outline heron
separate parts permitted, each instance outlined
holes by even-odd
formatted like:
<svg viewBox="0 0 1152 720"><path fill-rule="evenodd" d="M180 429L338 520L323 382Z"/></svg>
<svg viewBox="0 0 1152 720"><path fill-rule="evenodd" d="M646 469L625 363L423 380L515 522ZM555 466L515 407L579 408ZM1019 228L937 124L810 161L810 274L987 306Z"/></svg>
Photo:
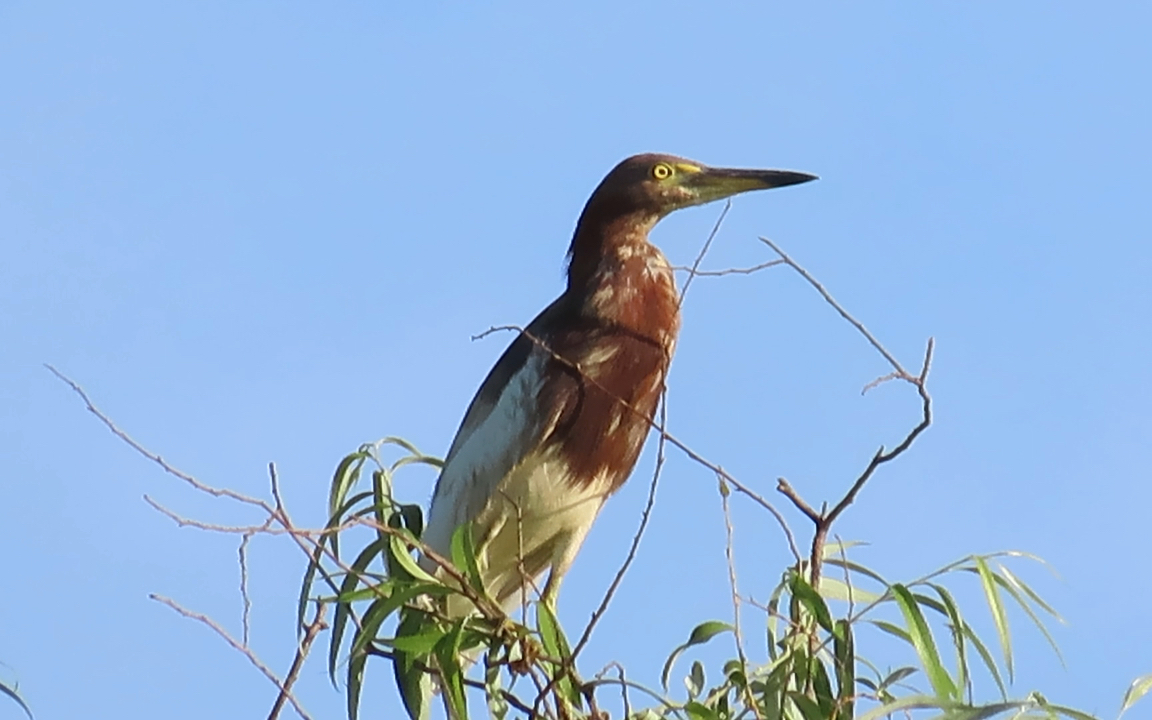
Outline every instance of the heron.
<svg viewBox="0 0 1152 720"><path fill-rule="evenodd" d="M470 404L448 452L433 494L422 543L440 555L449 558L452 538L458 527L469 523L484 589L506 609L516 606L525 592L535 591L541 600L554 606L559 587L606 500L626 482L639 457L654 420L676 344L680 324L679 297L672 266L647 236L656 224L671 212L752 191L795 185L816 179L815 175L795 171L719 168L667 154L640 154L621 161L599 182L580 215L567 254L567 283L564 291L518 334L491 369ZM464 598L450 598L448 614L458 616L473 610ZM427 554L420 561L432 573L438 566ZM548 572L542 590L537 583Z"/></svg>

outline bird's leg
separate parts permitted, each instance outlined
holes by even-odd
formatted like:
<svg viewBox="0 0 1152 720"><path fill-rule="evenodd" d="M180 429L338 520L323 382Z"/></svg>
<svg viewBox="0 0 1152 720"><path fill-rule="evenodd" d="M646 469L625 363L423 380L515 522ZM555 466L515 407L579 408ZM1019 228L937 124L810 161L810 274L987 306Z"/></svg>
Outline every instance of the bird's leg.
<svg viewBox="0 0 1152 720"><path fill-rule="evenodd" d="M550 570L549 577L541 594L540 598L540 602L545 603L551 611L555 614L558 593L564 572L555 566Z"/></svg>
<svg viewBox="0 0 1152 720"><path fill-rule="evenodd" d="M561 582L573 563L587 529L577 534L567 533L556 536L553 541L552 560L548 580L541 595L541 602L546 603L551 611L555 612L557 597Z"/></svg>

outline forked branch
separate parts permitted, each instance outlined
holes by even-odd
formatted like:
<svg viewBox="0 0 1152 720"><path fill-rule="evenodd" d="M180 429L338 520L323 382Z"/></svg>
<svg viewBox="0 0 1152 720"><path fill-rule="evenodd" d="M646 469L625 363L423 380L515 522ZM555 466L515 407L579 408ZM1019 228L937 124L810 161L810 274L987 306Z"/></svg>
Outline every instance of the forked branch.
<svg viewBox="0 0 1152 720"><path fill-rule="evenodd" d="M916 387L922 406L921 418L900 443L890 450L881 446L841 499L829 510L824 506L818 512L782 477L778 479L777 490L791 501L796 508L812 521L815 527L809 558L811 586L818 589L823 561L823 553L827 537L834 522L855 500L858 494L879 467L903 454L932 422L932 402L926 384L934 352L934 339L929 337L920 371L917 375L911 375L887 348L834 298L825 287L770 239L761 237L762 241L775 251L781 261L791 267L819 292L826 302L834 308L838 314L861 333L869 343L894 368L893 372L872 381L864 387L864 392L889 380L902 380Z"/></svg>

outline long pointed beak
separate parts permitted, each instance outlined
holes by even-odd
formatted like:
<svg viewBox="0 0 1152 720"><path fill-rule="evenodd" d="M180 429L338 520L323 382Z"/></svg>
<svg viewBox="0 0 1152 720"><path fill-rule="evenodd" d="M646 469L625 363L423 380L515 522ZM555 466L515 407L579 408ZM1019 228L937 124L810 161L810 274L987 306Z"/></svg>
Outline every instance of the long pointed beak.
<svg viewBox="0 0 1152 720"><path fill-rule="evenodd" d="M748 191L777 188L803 183L818 179L816 175L800 172L780 170L737 169L704 167L697 172L684 177L683 186L696 194L698 204L725 198Z"/></svg>

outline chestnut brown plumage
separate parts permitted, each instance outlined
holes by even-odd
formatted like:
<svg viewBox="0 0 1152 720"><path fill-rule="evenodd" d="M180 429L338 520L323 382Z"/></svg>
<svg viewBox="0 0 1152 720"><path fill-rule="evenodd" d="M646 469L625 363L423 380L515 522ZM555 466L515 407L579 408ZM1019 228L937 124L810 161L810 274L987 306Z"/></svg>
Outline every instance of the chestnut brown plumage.
<svg viewBox="0 0 1152 720"><path fill-rule="evenodd" d="M672 270L661 251L648 241L648 233L660 219L672 211L744 192L808 182L813 175L788 171L718 169L673 156L648 154L622 160L597 186L580 216L568 253L567 287L563 293L531 322L492 368L468 409L447 456L433 496L424 542L447 557L455 529L470 522L485 587L499 601L508 605L550 568L542 596L550 603L604 501L628 479L648 435L674 349L680 322L678 294ZM467 605L449 606L454 615L468 611ZM436 567L426 557L422 561L430 571Z"/></svg>

